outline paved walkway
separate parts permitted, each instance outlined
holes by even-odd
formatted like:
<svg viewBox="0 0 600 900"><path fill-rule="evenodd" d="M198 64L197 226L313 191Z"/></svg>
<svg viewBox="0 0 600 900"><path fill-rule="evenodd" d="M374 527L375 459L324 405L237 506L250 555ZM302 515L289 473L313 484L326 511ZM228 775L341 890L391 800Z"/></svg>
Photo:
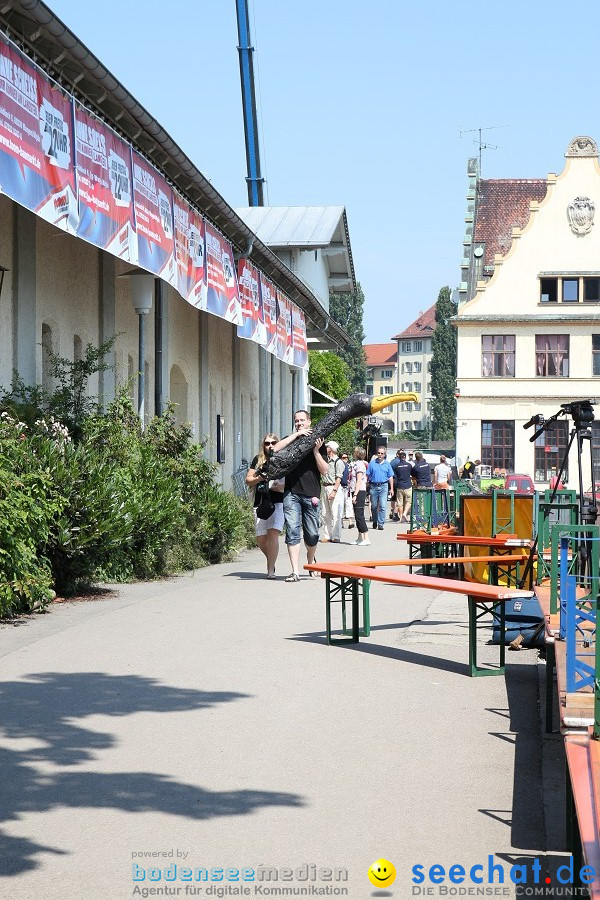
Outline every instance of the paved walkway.
<svg viewBox="0 0 600 900"><path fill-rule="evenodd" d="M486 877L489 853L506 868L505 896L515 896L507 873L511 863L544 853L546 838L541 791L542 756L539 723L537 653L510 654L508 678L467 678L467 609L462 597L376 585L372 589L372 636L357 647L331 648L324 644L324 581L305 578L297 585L282 582L289 569L283 546L276 581L265 580L262 554L253 550L234 562L164 582L124 586L109 598L54 606L48 615L32 617L23 624L0 626L0 713L2 768L1 895L18 900L104 900L153 895L140 889L169 887L176 896L223 896L223 891L264 895L264 888L322 888L354 898L413 895L412 866L485 865ZM331 544L318 548L322 560L399 555L394 527L382 532L373 532L370 550ZM180 867L254 869L256 881L180 881ZM386 892L376 891L367 880L367 866L381 856L395 864L398 877ZM176 881L150 881L150 866L164 869L177 864ZM278 883L259 881L261 866L277 868ZM321 869L347 870L347 880L323 880ZM144 882L132 881L132 863L146 870Z"/></svg>

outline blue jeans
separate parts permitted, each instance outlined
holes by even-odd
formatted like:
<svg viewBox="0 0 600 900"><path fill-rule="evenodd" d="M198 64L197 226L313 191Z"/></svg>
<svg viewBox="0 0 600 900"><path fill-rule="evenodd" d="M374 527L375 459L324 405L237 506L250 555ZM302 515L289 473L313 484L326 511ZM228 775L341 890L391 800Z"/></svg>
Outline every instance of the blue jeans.
<svg viewBox="0 0 600 900"><path fill-rule="evenodd" d="M371 513L374 523L381 526L385 525L388 490L389 486L387 481L380 484L370 484Z"/></svg>
<svg viewBox="0 0 600 900"><path fill-rule="evenodd" d="M283 504L286 534L285 543L293 546L300 543L302 531L306 546L311 547L316 546L319 540L319 505L313 505L312 498L286 491L284 495Z"/></svg>

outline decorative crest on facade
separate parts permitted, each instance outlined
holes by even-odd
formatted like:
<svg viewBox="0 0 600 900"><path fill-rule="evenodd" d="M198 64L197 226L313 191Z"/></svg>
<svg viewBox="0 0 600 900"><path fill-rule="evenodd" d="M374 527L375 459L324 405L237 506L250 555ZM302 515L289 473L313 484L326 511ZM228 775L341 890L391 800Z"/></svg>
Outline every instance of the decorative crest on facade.
<svg viewBox="0 0 600 900"><path fill-rule="evenodd" d="M577 235L584 235L590 232L594 223L595 204L588 197L577 197L568 205L567 214L570 227L573 233Z"/></svg>
<svg viewBox="0 0 600 900"><path fill-rule="evenodd" d="M565 153L565 157L598 157L598 148L596 142L591 138L587 136L578 136L571 141Z"/></svg>

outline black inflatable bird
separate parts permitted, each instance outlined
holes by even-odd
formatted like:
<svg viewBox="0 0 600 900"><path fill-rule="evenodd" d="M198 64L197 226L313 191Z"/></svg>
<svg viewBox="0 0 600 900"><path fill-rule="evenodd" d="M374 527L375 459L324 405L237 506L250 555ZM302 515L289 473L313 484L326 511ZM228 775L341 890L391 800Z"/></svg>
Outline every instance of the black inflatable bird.
<svg viewBox="0 0 600 900"><path fill-rule="evenodd" d="M268 476L272 479L281 478L294 469L298 464L313 448L317 439L326 437L346 422L352 419L374 414L382 409L400 402L418 402L418 396L413 393L398 393L390 395L382 395L375 398L364 393L354 393L342 401L329 411L313 428L311 433L300 436L286 447L271 456L268 462Z"/></svg>

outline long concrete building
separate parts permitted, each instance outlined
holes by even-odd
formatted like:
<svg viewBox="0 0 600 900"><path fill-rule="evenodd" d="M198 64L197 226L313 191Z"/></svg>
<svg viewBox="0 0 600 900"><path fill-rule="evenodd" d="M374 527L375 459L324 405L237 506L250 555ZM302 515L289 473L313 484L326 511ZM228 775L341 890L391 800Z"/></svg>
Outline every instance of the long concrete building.
<svg viewBox="0 0 600 900"><path fill-rule="evenodd" d="M95 245L90 230L69 226L69 216L78 203L66 191L52 195L46 207L21 200L19 183L11 192L0 182L0 271L0 385L7 388L15 369L27 384L50 383L47 349L71 360L79 357L88 343L96 345L117 334L112 368L90 386L105 405L114 397L118 383L135 383L138 370L139 320L132 302L132 273L146 269L153 275L149 314L145 315L145 416L161 413L170 399L176 403L178 419L191 422L197 439L205 441L207 459L219 463L219 480L230 489L232 474L255 453L261 435L270 429L285 435L291 430L293 409L306 403L306 367L267 351L261 343L239 336L239 325L182 296L172 272L156 270L139 258ZM167 132L46 5L36 0L17 0L0 10L2 46L0 89L6 106L18 103L24 115L0 122L0 155L15 157L14 169L26 171L29 186L35 175L26 140L35 141L41 155L68 151L68 115L63 117L64 134L56 144L52 131L58 102L73 103L74 115L86 116L131 149L131 155L180 203L198 217L217 243L221 240L236 263L246 259L281 298L299 310L314 348L342 348L349 338L328 314L328 295L318 287L328 279L316 276L315 288L288 267L254 232L180 149ZM23 125L34 104L33 69L38 73L39 120L46 116L41 138ZM343 247L351 274L350 287L355 286L345 212L337 217L344 222ZM69 207L60 223L57 217L63 202ZM178 217L171 212L174 232Z"/></svg>

